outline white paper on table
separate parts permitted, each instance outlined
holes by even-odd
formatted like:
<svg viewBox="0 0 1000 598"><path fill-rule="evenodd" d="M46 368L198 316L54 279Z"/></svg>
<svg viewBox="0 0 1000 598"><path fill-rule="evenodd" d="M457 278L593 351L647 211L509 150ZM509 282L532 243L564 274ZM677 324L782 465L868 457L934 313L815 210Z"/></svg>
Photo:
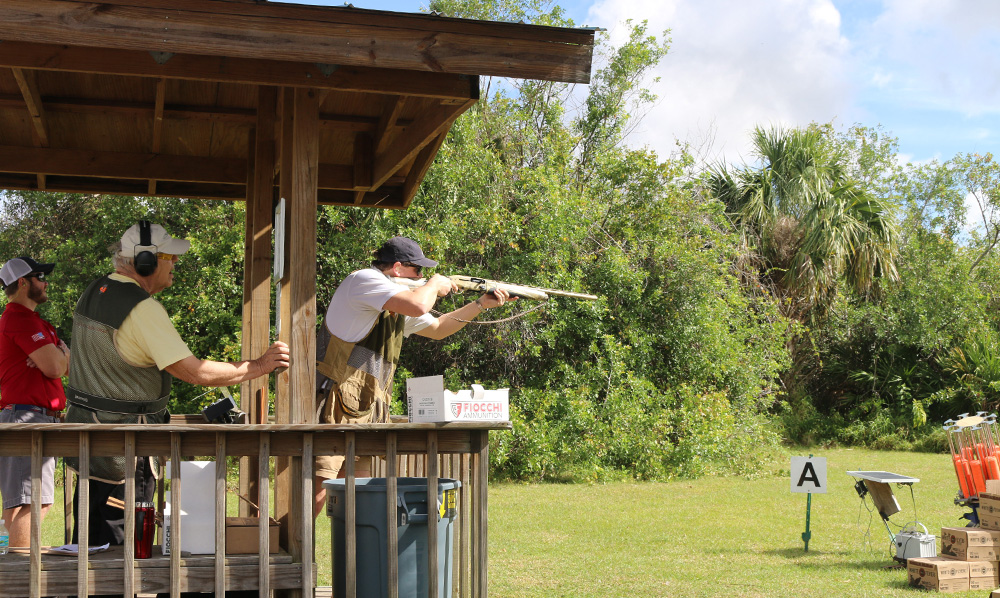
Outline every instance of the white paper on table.
<svg viewBox="0 0 1000 598"><path fill-rule="evenodd" d="M61 546L48 549L50 553L58 553L70 555L74 555L78 554L79 550L78 544L67 544ZM108 543L101 546L95 546L89 547L88 552L90 554L106 550L109 548L110 544Z"/></svg>

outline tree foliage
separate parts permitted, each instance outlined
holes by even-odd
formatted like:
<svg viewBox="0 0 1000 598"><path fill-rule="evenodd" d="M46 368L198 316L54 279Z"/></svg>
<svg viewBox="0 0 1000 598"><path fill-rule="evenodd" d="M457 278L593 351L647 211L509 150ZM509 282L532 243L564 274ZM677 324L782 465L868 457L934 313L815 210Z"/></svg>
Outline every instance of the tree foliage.
<svg viewBox="0 0 1000 598"><path fill-rule="evenodd" d="M644 23L633 23L620 46L599 34L594 79L586 88L541 81L485 80L483 98L453 125L410 209L397 211L327 206L318 211L317 290L321 313L342 277L368 263L371 251L393 235L413 236L440 265L437 271L598 294L596 303L556 298L539 307L522 300L479 317L502 322L470 325L442 342L413 337L404 344L393 411L405 411L403 378L441 373L452 390L475 384L510 388L513 431L491 434L493 474L507 478L597 480L622 477L657 479L725 471L751 475L762 470L780 440L940 448L939 425L950 416L1000 405L1000 322L998 306L1000 168L990 155L964 154L941 162L899 165L896 137L878 127L817 125L796 129L755 129L755 161L741 166L699 164L683 147L667 158L627 142L655 97L646 88L655 65L670 58L668 33L652 34ZM149 218L192 240L192 249L178 265L174 286L158 296L197 356L230 361L240 356L244 215L242 203L10 191L0 198L0 256L28 255L58 263L43 314L68 338L75 301L92 279L111 270L107 247L139 218ZM571 26L564 13L540 0L434 0L430 9L453 16ZM179 383L170 406L174 412L193 412L215 398L203 389ZM449 297L440 302L439 310L449 312L473 297Z"/></svg>
<svg viewBox="0 0 1000 598"><path fill-rule="evenodd" d="M787 360L782 338L786 325L775 304L762 295L747 294L733 270L739 246L720 204L703 194L690 157L682 153L663 160L647 149L627 147L624 140L653 98L641 83L668 51L668 42L635 23L624 43L612 47L603 36L598 51L600 66L587 90L550 82L486 81L487 95L455 123L411 207L404 211L378 211L346 207L323 207L318 216L318 301L324 306L345 274L368 263L370 252L390 236L402 234L416 238L442 271L599 294L596 303L554 298L536 311L524 300L481 317L507 320L493 325L472 325L442 342L413 337L405 343L396 392L401 396L404 377L444 373L449 389L466 388L472 383L511 388L513 431L492 435L494 474L523 479L661 478L717 471L758 472L777 441L765 414L775 400L775 379ZM243 206L216 202L11 192L0 228L0 254L29 254L59 262L45 314L67 335L74 302L90 279L111 270L106 247L137 219L147 217L192 240L192 251L181 260L174 286L159 296L192 350L201 357L232 360L238 356L241 302ZM552 25L568 24L557 9L547 12L534 3L438 3L431 6L465 16L526 19ZM175 392L173 410L192 412L198 407L200 389L183 386ZM440 309L447 312L473 297L443 299Z"/></svg>

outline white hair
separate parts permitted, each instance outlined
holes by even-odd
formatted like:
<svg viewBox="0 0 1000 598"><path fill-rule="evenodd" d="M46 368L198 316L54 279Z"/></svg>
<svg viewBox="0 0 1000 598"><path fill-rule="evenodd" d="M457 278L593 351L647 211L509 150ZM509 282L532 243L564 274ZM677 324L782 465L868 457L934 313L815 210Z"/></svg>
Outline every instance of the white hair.
<svg viewBox="0 0 1000 598"><path fill-rule="evenodd" d="M134 258L125 256L121 253L122 249L122 244L120 240L108 248L112 256L113 265L116 271L126 270L134 270Z"/></svg>

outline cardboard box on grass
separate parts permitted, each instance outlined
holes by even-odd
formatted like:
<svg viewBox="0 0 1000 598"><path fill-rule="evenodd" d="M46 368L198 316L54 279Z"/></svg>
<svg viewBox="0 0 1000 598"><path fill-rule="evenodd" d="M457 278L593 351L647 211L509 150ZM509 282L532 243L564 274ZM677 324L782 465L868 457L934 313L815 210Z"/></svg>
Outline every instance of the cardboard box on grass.
<svg viewBox="0 0 1000 598"><path fill-rule="evenodd" d="M979 496L979 506L976 512L1000 516L1000 493L986 492L981 492Z"/></svg>
<svg viewBox="0 0 1000 598"><path fill-rule="evenodd" d="M969 590L969 563L941 557L907 559L908 584L912 587L934 590L944 593L951 593Z"/></svg>
<svg viewBox="0 0 1000 598"><path fill-rule="evenodd" d="M443 376L430 376L406 379L409 421L413 423L433 423L459 421L479 421L483 422L510 421L509 408L508 389L488 390L479 385L472 385L472 390L464 390L453 392L444 389Z"/></svg>
<svg viewBox="0 0 1000 598"><path fill-rule="evenodd" d="M996 530L1000 530L1000 514L991 514L980 511L979 514L979 524L981 529Z"/></svg>
<svg viewBox="0 0 1000 598"><path fill-rule="evenodd" d="M969 583L969 590L992 590L1000 587L1000 575L992 575L988 576L970 576Z"/></svg>
<svg viewBox="0 0 1000 598"><path fill-rule="evenodd" d="M996 561L969 561L970 570L969 577L985 577L989 576L1000 575L1000 562Z"/></svg>
<svg viewBox="0 0 1000 598"><path fill-rule="evenodd" d="M941 529L941 548L940 555L966 561L994 561L1000 559L1000 531L977 528L952 528L946 527Z"/></svg>
<svg viewBox="0 0 1000 598"><path fill-rule="evenodd" d="M259 517L226 517L226 539L225 554L259 554ZM269 518L269 553L277 553L279 549L278 542L278 523L273 518Z"/></svg>
<svg viewBox="0 0 1000 598"><path fill-rule="evenodd" d="M981 528L995 530L1000 530L1000 489L995 486L989 486L987 491L980 493L979 500L979 505L977 512L979 516ZM998 482L995 480L988 480L991 482Z"/></svg>

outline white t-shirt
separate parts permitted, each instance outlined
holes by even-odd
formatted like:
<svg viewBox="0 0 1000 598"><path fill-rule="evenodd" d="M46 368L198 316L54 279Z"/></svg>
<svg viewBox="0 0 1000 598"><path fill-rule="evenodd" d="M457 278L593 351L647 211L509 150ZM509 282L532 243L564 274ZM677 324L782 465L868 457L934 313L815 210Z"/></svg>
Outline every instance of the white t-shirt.
<svg viewBox="0 0 1000 598"><path fill-rule="evenodd" d="M351 273L343 280L336 290L326 313L325 324L332 334L346 342L358 342L367 336L387 301L398 293L408 289L404 286L394 283L384 274L372 267ZM403 336L408 336L433 324L437 319L429 313L418 317L406 317Z"/></svg>

